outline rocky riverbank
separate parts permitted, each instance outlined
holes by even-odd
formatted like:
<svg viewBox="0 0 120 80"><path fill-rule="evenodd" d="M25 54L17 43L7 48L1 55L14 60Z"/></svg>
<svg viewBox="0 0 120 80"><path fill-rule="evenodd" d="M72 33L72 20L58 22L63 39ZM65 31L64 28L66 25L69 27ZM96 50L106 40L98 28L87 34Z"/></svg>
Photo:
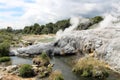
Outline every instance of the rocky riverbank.
<svg viewBox="0 0 120 80"><path fill-rule="evenodd" d="M50 63L49 59L46 54L43 54L38 57L33 58L33 65L25 64L14 65L6 66L7 67L3 66L3 68L1 65L0 70L0 80L33 80L40 79L49 78L47 77L51 74L52 70L52 67L55 65L51 64Z"/></svg>
<svg viewBox="0 0 120 80"><path fill-rule="evenodd" d="M118 54L120 51L120 46L119 42L120 38L120 31L117 29L105 29L101 30L97 29L95 30L90 30L74 31L67 33L69 34L64 34L61 38L54 42L46 43L41 43L39 44L26 47L20 48L16 50L15 49L16 53L12 52L13 53L16 55L27 55L29 56L39 54L43 52L43 51L47 53L49 55L67 55L78 53L81 55L86 55L92 53L94 53L94 57L104 60L104 61L109 63L112 68L117 71L120 71L120 63L119 65L120 58L120 54Z"/></svg>
<svg viewBox="0 0 120 80"><path fill-rule="evenodd" d="M11 65L13 66L4 67L0 67L0 80L37 80L34 78L25 78L19 77L16 73L18 72L14 70L18 68L18 66L16 65Z"/></svg>

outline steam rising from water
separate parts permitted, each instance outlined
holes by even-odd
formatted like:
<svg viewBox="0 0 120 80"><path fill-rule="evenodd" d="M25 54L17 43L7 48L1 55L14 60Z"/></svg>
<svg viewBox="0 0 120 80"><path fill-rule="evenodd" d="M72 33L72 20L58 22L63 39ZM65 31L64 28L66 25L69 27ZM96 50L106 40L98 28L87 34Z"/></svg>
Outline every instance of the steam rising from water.
<svg viewBox="0 0 120 80"><path fill-rule="evenodd" d="M116 3L118 4L114 4L112 10L111 8L111 12L105 14L104 16L105 16L103 21L100 23L99 24L97 28L94 30L98 30L101 29L99 30L104 29L120 29L120 5L119 7L120 4ZM61 38L63 36L67 34L68 36L70 32L77 29L78 25L81 23L85 23L89 21L90 20L82 17L74 17L72 18L71 18L70 22L71 26L70 26L63 31L64 30L59 30L56 34L56 38L57 40Z"/></svg>
<svg viewBox="0 0 120 80"><path fill-rule="evenodd" d="M60 39L63 35L69 34L69 32L76 30L79 24L88 22L90 20L82 17L74 17L70 19L70 22L71 26L70 26L63 31L64 30L59 30L56 34L56 40Z"/></svg>
<svg viewBox="0 0 120 80"><path fill-rule="evenodd" d="M119 7L120 4L114 4L112 9L110 13L106 13L105 15L105 19L101 22L98 28L99 29L107 29L105 28L109 29L113 28L111 29L115 28L119 29L118 28L120 29L120 5Z"/></svg>

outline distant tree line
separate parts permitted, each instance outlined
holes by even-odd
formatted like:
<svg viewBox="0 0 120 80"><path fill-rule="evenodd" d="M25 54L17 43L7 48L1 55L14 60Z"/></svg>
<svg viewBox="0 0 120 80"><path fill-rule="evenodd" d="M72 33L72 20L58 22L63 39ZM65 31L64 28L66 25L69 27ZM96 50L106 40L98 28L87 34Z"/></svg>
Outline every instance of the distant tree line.
<svg viewBox="0 0 120 80"><path fill-rule="evenodd" d="M20 33L25 34L54 34L60 29L62 29L63 30L71 25L69 22L70 22L70 19L65 19L67 20L62 20L58 21L55 23L53 23L51 22L44 25L40 25L37 23L34 24L29 26L25 26L24 29L15 30L10 27L7 27L7 29L4 29L0 30L0 31L4 31L16 34ZM87 25L80 24L78 27L78 30L84 29L88 29L90 26L95 24L98 23L104 19L100 16L95 16L97 17L89 18L91 22L92 23L90 23Z"/></svg>
<svg viewBox="0 0 120 80"><path fill-rule="evenodd" d="M55 23L49 23L44 25L40 25L37 23L36 23L33 25L29 26L25 26L25 27L22 32L25 34L47 34L51 33L54 34L60 29L64 30L66 28L70 26L70 22L69 24L70 20L71 19L66 19L68 20L62 20L58 21ZM104 19L100 16L95 16L97 17L89 18L91 22L90 24L85 27L87 28L81 28L84 29L88 29L90 26L95 24L98 23ZM80 23L80 25L78 27L82 25ZM78 28L79 30L81 29L79 28Z"/></svg>
<svg viewBox="0 0 120 80"><path fill-rule="evenodd" d="M62 20L55 23L49 23L44 25L40 25L37 23L36 23L33 25L29 26L25 26L24 30L23 28L23 33L26 34L43 34L56 33L59 29L63 29L63 30L68 27L70 26L69 19L67 20Z"/></svg>

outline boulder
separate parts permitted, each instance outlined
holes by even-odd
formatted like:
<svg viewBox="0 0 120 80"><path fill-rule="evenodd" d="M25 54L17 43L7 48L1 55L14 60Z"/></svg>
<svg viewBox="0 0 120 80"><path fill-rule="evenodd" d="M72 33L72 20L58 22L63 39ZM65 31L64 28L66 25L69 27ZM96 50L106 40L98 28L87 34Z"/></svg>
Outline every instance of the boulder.
<svg viewBox="0 0 120 80"><path fill-rule="evenodd" d="M12 65L7 67L6 66L6 71L9 73L11 73L17 70L18 68L18 66L16 65Z"/></svg>
<svg viewBox="0 0 120 80"><path fill-rule="evenodd" d="M53 43L41 43L33 45L27 47L17 48L19 49L12 51L14 50L11 51L12 55L15 54L13 55L24 56L28 56L41 54L42 52L46 52L48 54L52 54L53 48Z"/></svg>

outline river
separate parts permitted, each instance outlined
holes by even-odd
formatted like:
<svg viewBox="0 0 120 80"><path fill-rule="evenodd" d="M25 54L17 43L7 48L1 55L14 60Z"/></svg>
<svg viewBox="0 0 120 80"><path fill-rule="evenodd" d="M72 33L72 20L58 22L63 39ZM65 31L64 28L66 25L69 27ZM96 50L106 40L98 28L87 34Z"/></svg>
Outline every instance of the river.
<svg viewBox="0 0 120 80"><path fill-rule="evenodd" d="M95 79L87 78L79 77L72 72L72 68L70 64L73 58L71 57L54 57L50 60L52 61L50 62L55 64L53 68L53 70L57 69L61 71L63 75L65 80L97 80L99 79ZM32 58L25 58L14 56L12 57L11 58L11 63L12 65L23 64L32 64ZM119 80L120 79L120 75L112 73L110 75L106 80Z"/></svg>

